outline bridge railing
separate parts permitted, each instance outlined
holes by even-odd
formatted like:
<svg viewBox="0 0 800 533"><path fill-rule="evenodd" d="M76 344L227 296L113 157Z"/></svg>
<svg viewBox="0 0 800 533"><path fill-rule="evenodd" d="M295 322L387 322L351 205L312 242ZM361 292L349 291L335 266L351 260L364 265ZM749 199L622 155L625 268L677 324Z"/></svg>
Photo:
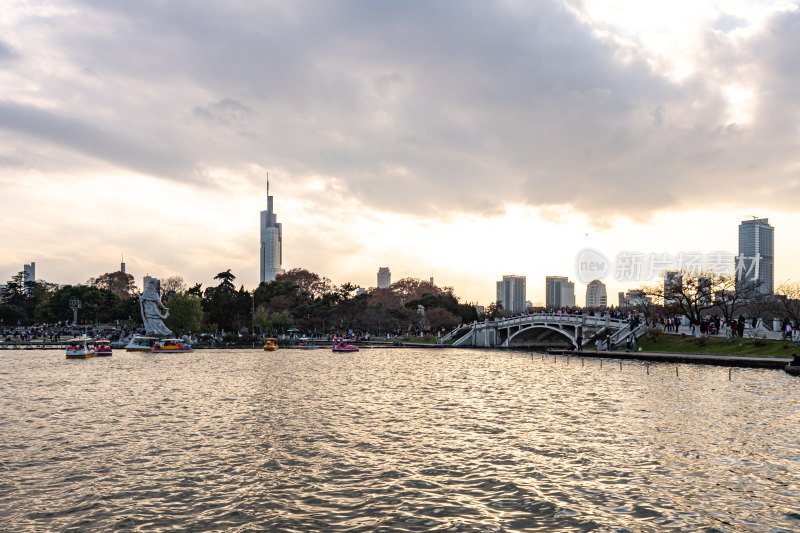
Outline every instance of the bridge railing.
<svg viewBox="0 0 800 533"><path fill-rule="evenodd" d="M606 316L600 316L564 314L558 314L539 313L513 317L500 318L489 322L489 327L507 327L535 323L573 325L595 326L602 327L608 326L620 328L626 325L627 321L620 319L616 319ZM476 325L480 327L484 324L479 322Z"/></svg>

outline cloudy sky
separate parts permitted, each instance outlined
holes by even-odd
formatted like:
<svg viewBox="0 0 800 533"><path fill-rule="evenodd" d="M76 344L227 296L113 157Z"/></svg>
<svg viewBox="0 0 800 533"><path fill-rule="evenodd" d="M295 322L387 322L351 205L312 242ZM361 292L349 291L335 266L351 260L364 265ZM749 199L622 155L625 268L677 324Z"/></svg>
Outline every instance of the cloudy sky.
<svg viewBox="0 0 800 533"><path fill-rule="evenodd" d="M797 1L681 0L665 3L610 0L401 1L253 2L59 0L52 2L6 1L0 15L0 283L35 260L38 279L73 284L118 268L121 254L140 285L142 275L179 276L208 286L215 274L229 268L248 289L258 284L259 211L266 208L266 172L284 234L284 268L304 267L339 282L374 287L378 266L390 266L393 278L434 276L437 284L453 286L461 299L487 304L495 299L495 281L505 274L526 275L530 301L544 301L544 275L576 276L576 257L589 246L612 260L623 253L737 252L737 224L750 216L768 217L776 229L776 280L800 280L800 56L800 5ZM610 293L642 284L611 273L606 278ZM578 303L583 303L584 284L577 283Z"/></svg>

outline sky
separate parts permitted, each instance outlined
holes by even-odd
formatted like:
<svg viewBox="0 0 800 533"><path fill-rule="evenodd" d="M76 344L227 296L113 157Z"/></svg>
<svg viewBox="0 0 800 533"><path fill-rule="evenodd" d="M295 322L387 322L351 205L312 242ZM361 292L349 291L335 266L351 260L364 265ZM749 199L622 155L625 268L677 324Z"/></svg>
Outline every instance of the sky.
<svg viewBox="0 0 800 533"><path fill-rule="evenodd" d="M616 292L654 282L650 271L632 274L618 267L626 256L670 258L737 252L737 224L754 216L768 218L775 229L775 279L800 281L800 212L800 5L797 1L681 0L665 3L607 0L400 1L258 2L60 0L35 2L5 0L0 21L0 284L35 260L37 279L72 284L118 269L122 257L141 288L142 276L181 276L189 283L215 284L213 275L229 269L248 290L259 282L259 211L266 209L266 174L283 234L284 267L309 269L336 282L375 287L378 267L389 266L393 279L434 277L437 285L451 286L462 300L486 305L495 300L495 282L506 274L526 275L528 300L544 303L545 275L562 275L576 281L577 302L582 305L586 288L577 261L590 249L607 259L609 303L616 303Z"/></svg>

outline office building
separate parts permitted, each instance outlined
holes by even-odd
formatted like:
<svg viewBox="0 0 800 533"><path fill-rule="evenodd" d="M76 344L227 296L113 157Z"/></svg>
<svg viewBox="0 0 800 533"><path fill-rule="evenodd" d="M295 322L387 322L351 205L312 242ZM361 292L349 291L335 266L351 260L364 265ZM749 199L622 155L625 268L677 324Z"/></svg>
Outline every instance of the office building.
<svg viewBox="0 0 800 533"><path fill-rule="evenodd" d="M567 277L555 276L546 276L546 306L558 308L575 307L575 300L574 283L569 281Z"/></svg>
<svg viewBox="0 0 800 533"><path fill-rule="evenodd" d="M160 293L160 281L158 278L150 277L149 275L145 275L143 279L143 286L142 291L149 290L151 282L155 283L154 289Z"/></svg>
<svg viewBox="0 0 800 533"><path fill-rule="evenodd" d="M261 245L260 258L260 282L270 282L275 280L278 274L283 274L282 263L282 224L277 223L277 216L274 212L273 205L273 197L269 195L269 181L267 178L267 210L260 213L261 218L260 223L260 241Z"/></svg>
<svg viewBox="0 0 800 533"><path fill-rule="evenodd" d="M379 267L377 275L377 288L389 288L391 284L391 275L390 271L388 267Z"/></svg>
<svg viewBox="0 0 800 533"><path fill-rule="evenodd" d="M36 281L35 270L35 262L31 262L30 264L25 264L23 268L23 283L24 291L26 295L30 295L31 290L27 283L32 283Z"/></svg>
<svg viewBox="0 0 800 533"><path fill-rule="evenodd" d="M736 259L736 282L737 290L740 290L744 283L754 282L758 283L759 294L770 295L774 293L774 228L769 224L768 218L742 221L739 226L739 253Z"/></svg>
<svg viewBox="0 0 800 533"><path fill-rule="evenodd" d="M620 308L624 307L625 297L625 293L623 292L618 292L618 307Z"/></svg>
<svg viewBox="0 0 800 533"><path fill-rule="evenodd" d="M607 307L607 298L606 285L599 280L593 280L587 285L586 292L586 308L603 308Z"/></svg>
<svg viewBox="0 0 800 533"><path fill-rule="evenodd" d="M526 300L526 276L504 275L501 281L498 281L496 285L497 290L496 295L496 301L501 304L504 310L514 313L519 313L526 310L525 304Z"/></svg>

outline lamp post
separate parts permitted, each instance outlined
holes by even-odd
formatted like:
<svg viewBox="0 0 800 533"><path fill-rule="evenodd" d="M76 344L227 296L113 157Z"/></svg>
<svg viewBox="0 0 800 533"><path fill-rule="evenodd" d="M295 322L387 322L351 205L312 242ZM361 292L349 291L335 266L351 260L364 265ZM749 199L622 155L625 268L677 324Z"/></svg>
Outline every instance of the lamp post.
<svg viewBox="0 0 800 533"><path fill-rule="evenodd" d="M69 300L69 304L74 313L73 318L73 328L77 323L77 315L78 309L82 308L82 300L75 298Z"/></svg>

